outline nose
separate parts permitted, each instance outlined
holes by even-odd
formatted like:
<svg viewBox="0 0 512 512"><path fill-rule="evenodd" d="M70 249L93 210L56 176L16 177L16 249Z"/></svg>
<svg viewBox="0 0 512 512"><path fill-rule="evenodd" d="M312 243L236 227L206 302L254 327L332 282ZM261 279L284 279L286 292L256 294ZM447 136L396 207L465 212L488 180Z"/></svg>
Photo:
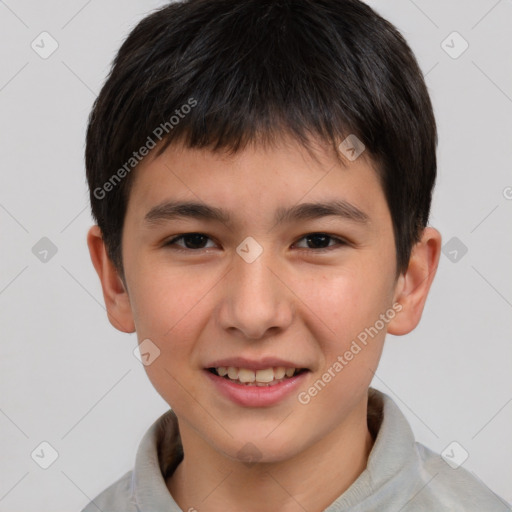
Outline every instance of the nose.
<svg viewBox="0 0 512 512"><path fill-rule="evenodd" d="M276 260L270 251L264 251L256 260L249 262L236 254L233 261L231 269L225 277L225 281L222 286L221 303L218 312L221 327L233 333L238 330L241 337L253 340L262 339L269 335L275 336L278 332L286 329L292 322L295 309L294 304L294 295L287 285L283 268L276 264Z"/></svg>

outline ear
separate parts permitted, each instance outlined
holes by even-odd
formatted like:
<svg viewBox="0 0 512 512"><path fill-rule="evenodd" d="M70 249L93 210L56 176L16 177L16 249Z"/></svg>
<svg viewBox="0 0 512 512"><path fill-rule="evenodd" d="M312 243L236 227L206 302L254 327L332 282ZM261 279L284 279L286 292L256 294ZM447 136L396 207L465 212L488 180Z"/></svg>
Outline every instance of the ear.
<svg viewBox="0 0 512 512"><path fill-rule="evenodd" d="M416 243L411 252L411 256L407 270L404 274L400 275L395 288L395 295L394 304L398 302L402 305L402 309L388 324L387 333L395 335L403 335L412 331L419 323L430 288L438 267L441 249L441 234L434 228L428 227L424 229L421 240Z"/></svg>
<svg viewBox="0 0 512 512"><path fill-rule="evenodd" d="M117 270L109 257L105 246L100 228L96 224L89 229L87 236L87 242L92 262L100 280L109 321L115 328L123 332L130 333L135 332L135 326L128 294L124 284Z"/></svg>

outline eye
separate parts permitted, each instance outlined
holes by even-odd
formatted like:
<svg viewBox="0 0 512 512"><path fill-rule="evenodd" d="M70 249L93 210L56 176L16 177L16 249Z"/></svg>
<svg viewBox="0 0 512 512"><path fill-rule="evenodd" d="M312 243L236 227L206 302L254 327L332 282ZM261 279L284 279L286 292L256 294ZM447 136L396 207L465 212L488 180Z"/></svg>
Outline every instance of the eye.
<svg viewBox="0 0 512 512"><path fill-rule="evenodd" d="M178 245L176 241L183 240L185 244L185 250L189 250L204 249L203 245L205 240L210 238L204 234L198 233L187 233L178 236L169 241L164 244L166 246ZM200 245L202 247L196 247ZM184 250L182 249L176 249L179 250Z"/></svg>
<svg viewBox="0 0 512 512"><path fill-rule="evenodd" d="M348 243L342 239L323 233L311 233L303 236L300 240L306 240L307 245L320 246L320 247L307 247L304 249L310 249L316 252L322 252L331 250L337 246L349 245ZM177 236L164 244L166 246L175 246L184 247L184 249L177 249L175 250L195 251L207 248L204 243L212 239L203 233L186 233ZM336 242L333 247L328 245L330 241ZM184 245L177 244L178 241L182 241Z"/></svg>
<svg viewBox="0 0 512 512"><path fill-rule="evenodd" d="M314 249L315 252L321 252L331 250L334 246L328 247L330 240L338 243L334 245L349 245L344 240L324 233L311 233L301 238L300 240L306 240L309 245L310 242L313 246L318 245L323 246L318 249Z"/></svg>

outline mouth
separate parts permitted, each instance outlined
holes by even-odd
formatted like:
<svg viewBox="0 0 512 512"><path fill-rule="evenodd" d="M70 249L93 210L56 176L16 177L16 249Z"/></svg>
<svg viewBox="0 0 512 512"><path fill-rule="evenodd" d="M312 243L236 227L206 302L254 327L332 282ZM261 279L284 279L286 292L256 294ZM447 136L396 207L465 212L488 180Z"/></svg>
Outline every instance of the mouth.
<svg viewBox="0 0 512 512"><path fill-rule="evenodd" d="M207 371L240 386L267 387L274 386L293 378L305 372L310 371L306 368L271 367L264 369L254 370L246 368L220 366L207 368Z"/></svg>

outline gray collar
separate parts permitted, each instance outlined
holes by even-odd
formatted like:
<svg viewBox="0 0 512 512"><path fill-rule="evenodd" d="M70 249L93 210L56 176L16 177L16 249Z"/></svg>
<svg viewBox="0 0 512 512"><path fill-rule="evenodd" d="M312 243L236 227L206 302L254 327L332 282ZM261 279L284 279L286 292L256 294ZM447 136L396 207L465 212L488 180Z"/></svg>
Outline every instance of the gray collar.
<svg viewBox="0 0 512 512"><path fill-rule="evenodd" d="M325 512L339 512L361 506L366 499L379 500L378 495L386 492L387 484L401 472L414 469L410 466L414 459L414 436L406 419L391 398L376 389L370 388L368 404L368 424L375 441L368 460L367 467L350 487L327 508ZM183 452L177 418L173 411L169 410L157 419L146 432L138 448L131 484L131 501L135 503L140 511L145 512L164 510L171 512L182 512L166 487L166 478L172 473L183 458Z"/></svg>

